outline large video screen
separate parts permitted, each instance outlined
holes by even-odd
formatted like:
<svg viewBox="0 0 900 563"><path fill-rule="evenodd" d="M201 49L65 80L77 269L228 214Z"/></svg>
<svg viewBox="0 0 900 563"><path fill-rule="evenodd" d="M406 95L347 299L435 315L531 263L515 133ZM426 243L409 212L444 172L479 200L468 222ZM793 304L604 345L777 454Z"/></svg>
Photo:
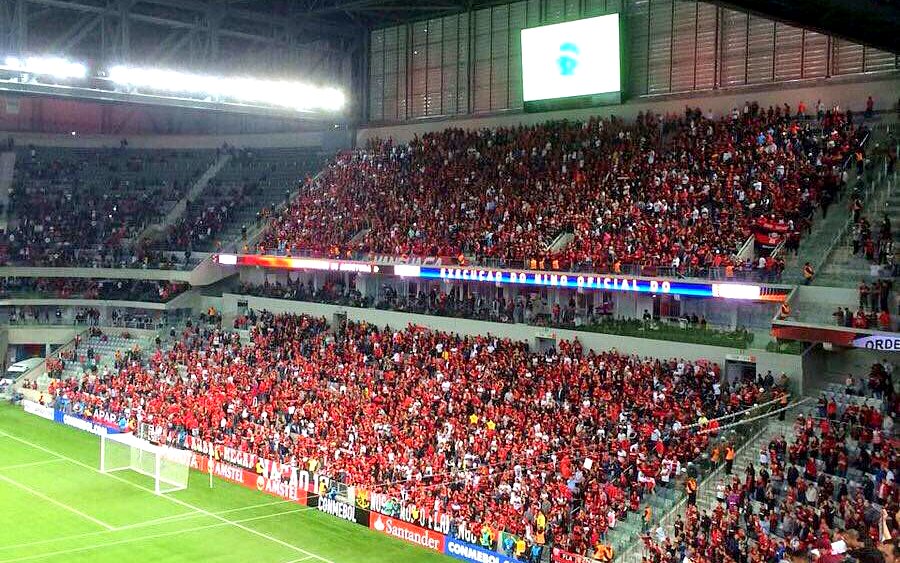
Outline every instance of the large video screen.
<svg viewBox="0 0 900 563"><path fill-rule="evenodd" d="M525 103L555 99L581 97L620 92L621 88L619 14L612 14L580 20L521 30L523 95Z"/></svg>

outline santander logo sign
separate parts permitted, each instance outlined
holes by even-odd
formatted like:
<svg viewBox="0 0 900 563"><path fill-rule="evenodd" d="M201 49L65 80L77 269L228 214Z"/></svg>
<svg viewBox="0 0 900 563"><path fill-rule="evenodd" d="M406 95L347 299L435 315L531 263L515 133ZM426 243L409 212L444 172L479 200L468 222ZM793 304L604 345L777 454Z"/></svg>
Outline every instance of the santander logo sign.
<svg viewBox="0 0 900 563"><path fill-rule="evenodd" d="M442 534L413 525L391 517L372 512L370 513L369 524L371 529L425 548L440 552L444 552L444 546L445 538Z"/></svg>

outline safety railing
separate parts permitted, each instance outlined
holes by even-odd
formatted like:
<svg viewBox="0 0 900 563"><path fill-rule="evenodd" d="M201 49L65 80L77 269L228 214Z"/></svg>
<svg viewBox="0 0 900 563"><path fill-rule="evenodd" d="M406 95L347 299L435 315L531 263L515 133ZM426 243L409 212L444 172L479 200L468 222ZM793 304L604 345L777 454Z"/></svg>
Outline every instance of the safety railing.
<svg viewBox="0 0 900 563"><path fill-rule="evenodd" d="M621 264L616 268L605 266L597 266L589 262L570 264L561 264L558 269L548 268L546 262L542 269L540 264L534 265L529 261L492 258L466 257L464 262L460 263L456 258L373 254L366 252L342 252L337 254L325 251L303 249L251 248L250 253L287 257L346 260L392 264L429 264L453 267L471 267L491 269L533 270L550 272L596 274L622 276L671 278L682 279L700 279L714 281L726 281L768 283L777 283L777 280L772 280L769 272L759 270L747 262L733 267L674 267L634 264Z"/></svg>
<svg viewBox="0 0 900 563"><path fill-rule="evenodd" d="M778 398L759 406L769 406L759 413L744 420L738 420L721 426L721 430L731 430L729 440L735 449L735 459L740 459L744 453L755 447L760 439L764 438L772 423L772 417L788 411L793 411L811 400L805 399L784 407L779 406ZM701 466L695 498L701 499L712 494L726 467L724 463L716 464L709 462ZM688 502L688 494L683 494L671 509L653 523L652 529L663 528L667 537L671 537L674 521L683 514ZM644 555L649 555L645 541L637 537L635 541L615 559L627 563L642 563ZM776 422L775 428L786 432L787 427Z"/></svg>
<svg viewBox="0 0 900 563"><path fill-rule="evenodd" d="M897 179L896 170L889 172L887 158L883 158L875 168L873 175L868 181L864 181L858 193L864 209L870 208L873 204L877 206L883 197L888 197L892 191ZM814 265L814 271L819 272L852 230L854 224L852 213L833 237L820 257ZM878 193L881 187L884 187L879 198L873 200L872 195Z"/></svg>

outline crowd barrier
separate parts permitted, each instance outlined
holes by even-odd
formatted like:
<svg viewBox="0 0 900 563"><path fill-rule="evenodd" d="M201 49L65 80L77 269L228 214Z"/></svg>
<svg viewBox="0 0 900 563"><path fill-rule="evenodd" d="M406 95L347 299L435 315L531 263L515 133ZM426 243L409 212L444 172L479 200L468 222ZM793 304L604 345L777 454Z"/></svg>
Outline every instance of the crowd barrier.
<svg viewBox="0 0 900 563"><path fill-rule="evenodd" d="M207 474L211 473L216 478L311 508L348 522L368 528L376 532L470 563L515 563L521 561L503 550L504 539L511 538L514 545L516 537L500 531L490 549L479 544L476 534L470 531L463 531L464 538L453 536L448 514L428 514L426 510L417 510L418 519L413 517L414 512L401 504L396 506L393 515L380 512L374 508L384 509L388 499L387 495L370 493L350 487L339 486L327 477L261 458L249 453L214 445L188 436L178 446L192 452L190 465L193 470ZM119 433L123 430L118 423L98 412L89 418L49 407L24 399L22 403L25 412L61 424L95 434ZM545 545L545 552L541 560L556 563L588 563L588 558Z"/></svg>

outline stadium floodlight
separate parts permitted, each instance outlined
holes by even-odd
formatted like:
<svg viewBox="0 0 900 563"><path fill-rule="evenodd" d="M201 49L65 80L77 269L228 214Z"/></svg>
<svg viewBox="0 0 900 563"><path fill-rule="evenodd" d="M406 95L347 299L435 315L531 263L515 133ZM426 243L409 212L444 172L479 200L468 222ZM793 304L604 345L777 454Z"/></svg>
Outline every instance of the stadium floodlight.
<svg viewBox="0 0 900 563"><path fill-rule="evenodd" d="M109 68L108 77L113 83L137 91L164 92L194 96L200 96L239 103L258 104L288 108L298 111L311 111L315 110L338 111L345 106L345 96L339 89L330 87L320 87L300 82L268 80L239 77L220 77L194 74L172 70L121 66Z"/></svg>
<svg viewBox="0 0 900 563"><path fill-rule="evenodd" d="M24 58L9 56L4 61L6 70L32 74L50 76L59 79L84 79L87 75L87 69L84 64L59 57L29 56Z"/></svg>

